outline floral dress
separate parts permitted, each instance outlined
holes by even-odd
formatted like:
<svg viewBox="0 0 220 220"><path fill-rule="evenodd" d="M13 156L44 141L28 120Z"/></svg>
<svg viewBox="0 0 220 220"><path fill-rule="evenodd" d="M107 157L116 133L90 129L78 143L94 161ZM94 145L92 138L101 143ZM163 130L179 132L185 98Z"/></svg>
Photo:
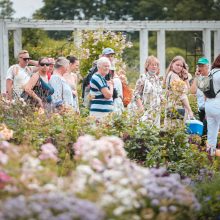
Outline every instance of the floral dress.
<svg viewBox="0 0 220 220"><path fill-rule="evenodd" d="M161 107L160 107L162 95L162 86L159 77L156 75L150 75L147 73L141 75L136 84L136 85L134 93L134 98L135 102L139 97L141 99L144 106L145 111L144 114L141 119L143 121L151 121L155 126L160 127L160 117Z"/></svg>

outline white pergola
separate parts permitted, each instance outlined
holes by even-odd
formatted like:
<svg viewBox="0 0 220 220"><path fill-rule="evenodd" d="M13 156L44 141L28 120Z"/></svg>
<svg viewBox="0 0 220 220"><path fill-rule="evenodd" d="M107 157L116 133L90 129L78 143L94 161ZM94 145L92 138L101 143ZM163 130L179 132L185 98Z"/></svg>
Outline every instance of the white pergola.
<svg viewBox="0 0 220 220"><path fill-rule="evenodd" d="M64 20L28 20L24 19L18 20L4 20L0 19L0 63L1 85L1 92L5 92L6 88L5 79L6 81L6 73L9 66L9 54L8 31L12 30L14 34L14 56L16 57L18 53L22 48L22 28L36 28L46 30L66 31L67 30L76 32L76 42L78 35L78 31L87 30L96 30L100 29L114 31L140 31L140 72L144 72L144 64L145 60L148 55L148 31L157 31L157 57L159 58L161 66L161 72L165 73L165 37L166 31L201 31L203 34L204 50L204 54L211 62L211 32L214 31L214 56L216 57L220 52L220 21L108 21Z"/></svg>

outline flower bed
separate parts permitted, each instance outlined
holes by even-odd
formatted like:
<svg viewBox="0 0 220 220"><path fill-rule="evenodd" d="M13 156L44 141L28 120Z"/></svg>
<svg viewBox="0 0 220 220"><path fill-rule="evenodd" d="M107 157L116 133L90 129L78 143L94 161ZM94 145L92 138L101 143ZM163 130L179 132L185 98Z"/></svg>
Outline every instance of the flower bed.
<svg viewBox="0 0 220 220"><path fill-rule="evenodd" d="M140 122L137 117L131 117L126 113L120 116L114 115L102 124L98 124L91 118L80 117L67 111L60 115L55 114L50 116L32 109L20 102L9 104L0 102L0 137L2 141L0 145L0 197L2 201L1 208L9 198L17 200L19 195L23 195L23 200L28 201L34 195L52 192L59 192L63 195L71 195L75 198L87 200L98 206L109 219L127 219L133 217L133 219L155 219L172 218L195 219L199 205L191 191L200 182L211 181L219 171L220 164L219 158L208 159L207 155L200 146L201 142L197 137L190 137L181 127L169 130L158 130ZM195 191L199 196L202 207L200 214L205 219L209 217L208 213L202 211L204 204L204 200L211 190L206 193ZM210 216L217 216L216 208L211 208ZM216 198L212 195L210 203L212 207ZM207 187L211 186L210 182L207 182ZM85 136L87 133L93 136ZM183 182L189 184L186 187ZM7 139L10 143L3 141ZM121 138L112 137L113 135Z"/></svg>

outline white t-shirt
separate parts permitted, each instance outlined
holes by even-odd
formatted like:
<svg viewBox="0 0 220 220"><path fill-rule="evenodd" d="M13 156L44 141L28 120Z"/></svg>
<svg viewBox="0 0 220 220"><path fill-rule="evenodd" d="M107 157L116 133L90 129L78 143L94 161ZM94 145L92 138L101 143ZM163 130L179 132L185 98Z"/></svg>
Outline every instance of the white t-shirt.
<svg viewBox="0 0 220 220"><path fill-rule="evenodd" d="M31 74L33 71L31 67L27 67L23 68L19 66L21 65L15 64L10 67L7 72L6 79L11 79L13 82L13 88L14 94L15 92L17 96L20 96L23 91L23 88L25 84L29 81Z"/></svg>
<svg viewBox="0 0 220 220"><path fill-rule="evenodd" d="M204 109L205 107L205 97L202 91L198 88L197 89L196 95L197 97L197 104L199 109Z"/></svg>
<svg viewBox="0 0 220 220"><path fill-rule="evenodd" d="M121 80L117 77L115 77L114 79L113 77L114 87L117 91L118 95L119 96L122 98L123 98L123 96L122 84Z"/></svg>

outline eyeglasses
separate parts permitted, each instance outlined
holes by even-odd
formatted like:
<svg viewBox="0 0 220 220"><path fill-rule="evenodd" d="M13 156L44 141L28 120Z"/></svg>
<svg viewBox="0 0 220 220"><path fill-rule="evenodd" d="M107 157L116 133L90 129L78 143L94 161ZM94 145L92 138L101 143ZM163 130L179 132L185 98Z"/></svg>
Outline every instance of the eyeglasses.
<svg viewBox="0 0 220 220"><path fill-rule="evenodd" d="M47 66L51 65L48 63L41 63L38 65L42 66L42 67L46 65Z"/></svg>
<svg viewBox="0 0 220 220"><path fill-rule="evenodd" d="M19 57L25 61L29 61L30 59L31 58L27 58Z"/></svg>

